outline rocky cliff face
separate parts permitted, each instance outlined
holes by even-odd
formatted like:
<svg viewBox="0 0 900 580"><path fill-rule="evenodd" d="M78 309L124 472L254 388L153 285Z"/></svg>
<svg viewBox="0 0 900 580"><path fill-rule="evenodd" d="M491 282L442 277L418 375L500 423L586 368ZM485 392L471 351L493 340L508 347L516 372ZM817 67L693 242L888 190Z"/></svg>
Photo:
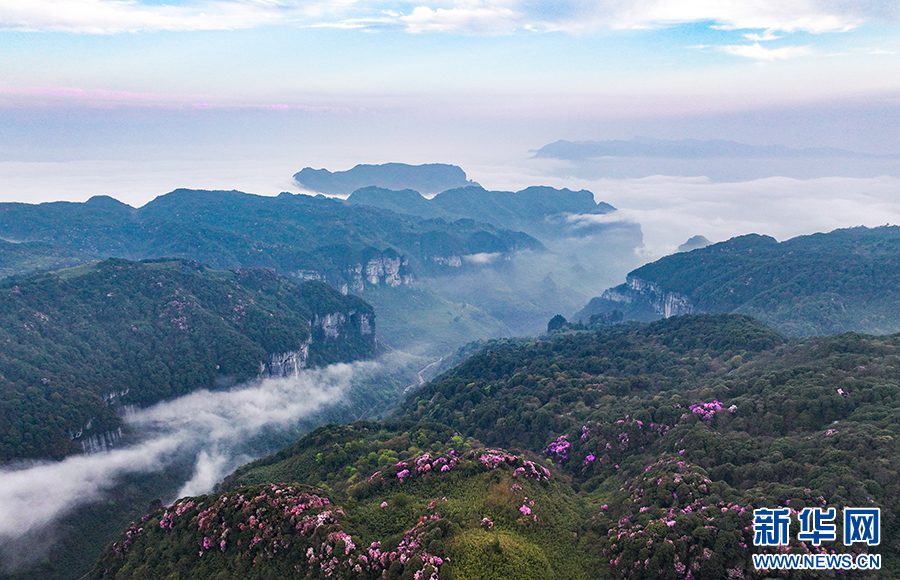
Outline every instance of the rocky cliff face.
<svg viewBox="0 0 900 580"><path fill-rule="evenodd" d="M370 313L351 309L345 312L335 312L323 314L315 314L311 323L311 337L298 349L270 355L268 363L261 366L259 376L278 377L289 377L297 375L309 365L311 349L320 351L328 343L335 341L374 340L375 330L374 316Z"/></svg>
<svg viewBox="0 0 900 580"><path fill-rule="evenodd" d="M90 454L93 453L105 452L106 450L115 446L119 443L123 436L122 428L120 427L115 430L102 432L97 434L91 435L80 440L82 452Z"/></svg>
<svg viewBox="0 0 900 580"><path fill-rule="evenodd" d="M286 377L295 376L299 374L301 370L305 368L309 357L309 348L312 341L307 341L300 349L281 353L270 354L268 366L261 369L261 374L267 374L271 377Z"/></svg>
<svg viewBox="0 0 900 580"><path fill-rule="evenodd" d="M626 284L606 290L601 297L614 302L626 304L632 304L636 302L644 302L656 313L666 318L677 315L697 313L698 309L687 296L677 293L665 291L658 284L630 275L626 280Z"/></svg>
<svg viewBox="0 0 900 580"><path fill-rule="evenodd" d="M348 265L344 270L345 281L340 287L341 292L345 294L352 292L363 292L367 287L384 285L392 287L409 284L415 279L409 268L408 258L392 252L385 252L365 260Z"/></svg>

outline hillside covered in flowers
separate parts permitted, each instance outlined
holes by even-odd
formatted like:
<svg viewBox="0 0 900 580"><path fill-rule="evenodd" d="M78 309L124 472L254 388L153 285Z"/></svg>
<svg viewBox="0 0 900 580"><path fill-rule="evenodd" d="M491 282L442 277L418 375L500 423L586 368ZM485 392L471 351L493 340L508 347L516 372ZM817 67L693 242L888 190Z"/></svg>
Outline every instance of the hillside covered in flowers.
<svg viewBox="0 0 900 580"><path fill-rule="evenodd" d="M900 434L900 338L852 334L789 340L744 315L677 317L649 324L625 324L592 331L562 332L540 340L500 340L409 396L390 422L323 426L289 448L237 470L212 495L182 499L135 522L101 557L91 578L395 578L426 579L527 578L716 579L786 577L892 578L898 575L900 489L896 440ZM776 549L753 545L753 509L789 508L793 530L799 529L797 514L806 507L880 507L881 545L810 543L796 540ZM771 553L882 554L882 571L776 573L753 568L751 554Z"/></svg>

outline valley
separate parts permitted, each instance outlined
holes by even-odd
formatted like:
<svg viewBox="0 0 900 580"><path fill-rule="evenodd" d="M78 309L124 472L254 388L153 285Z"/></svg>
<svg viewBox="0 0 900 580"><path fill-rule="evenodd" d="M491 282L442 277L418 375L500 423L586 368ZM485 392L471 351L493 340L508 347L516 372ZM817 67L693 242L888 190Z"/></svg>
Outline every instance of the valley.
<svg viewBox="0 0 900 580"><path fill-rule="evenodd" d="M884 573L897 573L895 451L897 400L894 301L897 228L853 228L777 242L768 236L742 236L640 265L641 228L590 192L534 186L518 191L487 191L451 166L384 165L316 176L325 189L372 178L345 199L287 193L268 198L234 191L175 190L138 209L104 197L79 203L0 204L2 330L0 446L5 464L1 489L17 500L5 503L0 538L1 578L269 578L290 576L352 578L681 578L765 578L749 565L753 509L778 506L875 505L883 510ZM409 185L454 184L428 198ZM791 550L808 553L807 543L793 542Z"/></svg>

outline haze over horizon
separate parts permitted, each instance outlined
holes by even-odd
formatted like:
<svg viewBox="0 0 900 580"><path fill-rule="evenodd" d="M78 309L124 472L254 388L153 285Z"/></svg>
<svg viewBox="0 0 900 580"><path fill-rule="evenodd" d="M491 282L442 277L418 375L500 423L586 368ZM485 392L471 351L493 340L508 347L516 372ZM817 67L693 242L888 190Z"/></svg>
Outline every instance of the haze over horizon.
<svg viewBox="0 0 900 580"><path fill-rule="evenodd" d="M747 170L728 180L704 167L583 164L533 157L534 151L559 140L596 141L633 138L731 140L756 146L829 147L876 155L900 155L900 6L875 1L850 5L827 1L766 3L657 0L638 4L562 2L550 5L516 0L455 0L408 3L263 0L157 1L77 0L62 10L55 2L0 0L0 127L0 201L80 201L101 193L137 206L176 188L235 189L266 195L299 190L289 176L307 166L343 170L360 163L453 163L489 189L508 190L537 184L590 189L644 226L648 257L665 254L696 233L715 240L753 231L784 237L839 227L900 223L896 172L815 171L810 176L786 167ZM775 198L778 212L757 200Z"/></svg>

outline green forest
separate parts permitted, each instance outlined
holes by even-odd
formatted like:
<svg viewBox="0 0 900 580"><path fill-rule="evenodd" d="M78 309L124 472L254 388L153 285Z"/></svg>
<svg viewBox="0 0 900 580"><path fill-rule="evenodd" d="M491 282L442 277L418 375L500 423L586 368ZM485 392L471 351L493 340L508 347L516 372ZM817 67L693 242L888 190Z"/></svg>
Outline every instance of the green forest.
<svg viewBox="0 0 900 580"><path fill-rule="evenodd" d="M471 220L424 219L370 206L350 205L328 197L283 193L275 198L234 191L204 191L179 189L164 195L137 209L107 197L96 196L83 203L57 202L40 204L0 203L0 238L23 243L0 245L0 274L18 274L41 268L63 267L113 256L133 260L166 256L192 259L219 269L263 267L300 279L312 276L338 286L354 282L357 267L373 259L398 260L402 277L419 276L448 269L433 258L495 252L507 253L523 249L543 249L539 241L523 233L500 229Z"/></svg>
<svg viewBox="0 0 900 580"><path fill-rule="evenodd" d="M375 353L374 316L371 306L355 296L345 296L322 282L295 283L266 269L218 271L188 260L153 260L141 262L110 259L66 270L5 281L0 287L0 440L0 461L27 458L59 458L82 450L81 443L93 435L127 429L120 415L125 405L145 406L202 389L224 389L266 371L270 355L308 348L308 366L371 358ZM326 337L316 321L326 314L340 314L345 321L337 337Z"/></svg>
<svg viewBox="0 0 900 580"><path fill-rule="evenodd" d="M900 290L895 282L900 278L900 226L885 226L876 228L859 227L796 237L779 243L774 238L753 234L738 237L689 252L676 253L631 271L627 280L655 285L655 290L635 290L624 284L595 299L574 318L587 320L592 315L621 309L629 319L650 320L663 316L658 304L663 294L674 294L687 300L695 312L748 314L788 335L803 336L853 331L888 335L900 331ZM631 302L610 299L610 293L623 296Z"/></svg>
<svg viewBox="0 0 900 580"><path fill-rule="evenodd" d="M841 578L896 577L900 572L898 507L900 484L896 439L900 436L900 337L853 334L791 339L744 315L686 315L647 324L627 323L577 331L564 328L540 339L494 340L465 362L408 396L389 422L323 426L283 451L245 466L225 480L215 494L182 499L135 522L103 553L91 578L561 578L656 578L677 579L768 578L769 573L752 568L750 556L768 549L753 546L753 508L789 506L797 530L796 514L805 507L880 507L882 511L880 547L826 542L817 547L792 537L789 553L877 553L883 556L882 572L845 572ZM796 570L778 577L827 579L835 574Z"/></svg>

